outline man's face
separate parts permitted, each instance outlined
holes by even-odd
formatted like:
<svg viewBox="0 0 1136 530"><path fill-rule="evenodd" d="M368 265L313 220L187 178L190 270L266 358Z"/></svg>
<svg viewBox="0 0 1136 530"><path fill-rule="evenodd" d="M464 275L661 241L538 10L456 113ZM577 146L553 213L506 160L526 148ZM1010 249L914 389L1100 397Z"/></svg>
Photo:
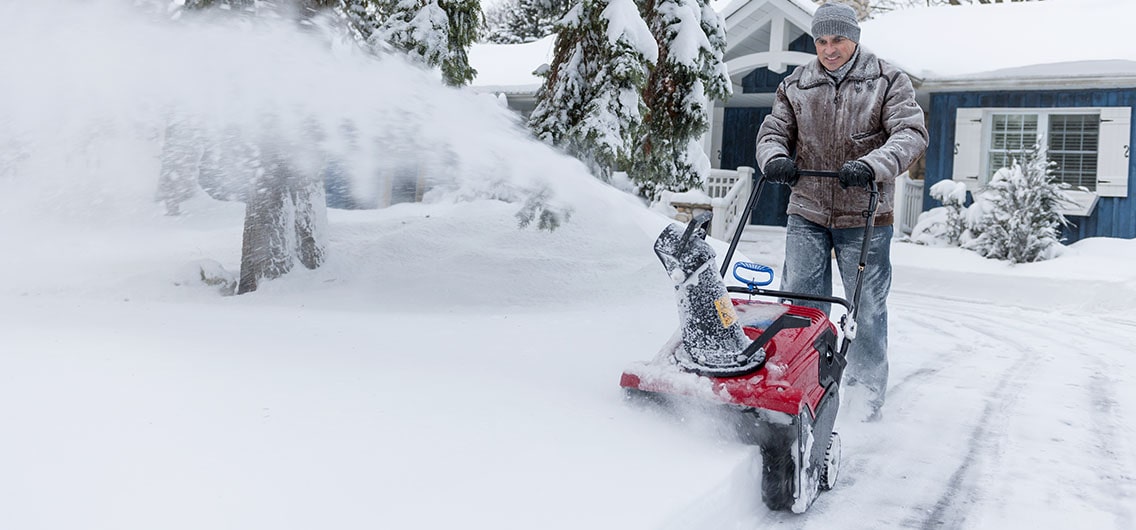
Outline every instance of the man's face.
<svg viewBox="0 0 1136 530"><path fill-rule="evenodd" d="M832 35L826 35L815 38L818 57L822 65L829 71L834 71L838 69L850 60L856 48L856 42L842 36Z"/></svg>

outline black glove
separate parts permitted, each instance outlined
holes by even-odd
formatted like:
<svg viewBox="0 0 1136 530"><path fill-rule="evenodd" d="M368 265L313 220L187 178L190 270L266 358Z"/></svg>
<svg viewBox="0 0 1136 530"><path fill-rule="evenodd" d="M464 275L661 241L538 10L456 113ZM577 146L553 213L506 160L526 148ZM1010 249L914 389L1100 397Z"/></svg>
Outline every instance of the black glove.
<svg viewBox="0 0 1136 530"><path fill-rule="evenodd" d="M792 186L796 184L799 179L798 169L796 164L792 159L785 157L778 157L769 161L765 166L763 170L764 178L768 181Z"/></svg>
<svg viewBox="0 0 1136 530"><path fill-rule="evenodd" d="M860 187L867 188L869 184L874 178L874 173L871 167L859 160L855 160L845 162L840 169L838 175L839 181L842 188L846 189L850 187Z"/></svg>

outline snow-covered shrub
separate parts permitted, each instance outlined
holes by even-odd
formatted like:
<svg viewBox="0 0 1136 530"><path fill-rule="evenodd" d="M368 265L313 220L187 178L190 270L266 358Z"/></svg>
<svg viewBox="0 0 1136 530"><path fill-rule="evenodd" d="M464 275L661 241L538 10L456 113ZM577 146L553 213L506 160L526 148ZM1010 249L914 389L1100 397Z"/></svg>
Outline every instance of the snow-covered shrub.
<svg viewBox="0 0 1136 530"><path fill-rule="evenodd" d="M1043 149L1036 145L1033 149L1025 153L1021 164L1015 159L1009 168L1001 168L994 175L984 191L979 194L969 216L969 227L974 237L963 242L962 246L975 251L985 257L1020 263L1039 261L1052 257L1052 252L1060 243L1059 236L1061 227L1069 223L1059 209L1067 200L1061 192L1069 186L1056 182L1052 176L1052 164L1047 162Z"/></svg>
<svg viewBox="0 0 1136 530"><path fill-rule="evenodd" d="M912 232L911 238L915 243L930 245L959 245L960 237L966 228L964 220L966 209L966 187L964 183L948 180L943 180L932 186L929 191L932 198L940 201L944 206L934 208L920 215L917 223Z"/></svg>

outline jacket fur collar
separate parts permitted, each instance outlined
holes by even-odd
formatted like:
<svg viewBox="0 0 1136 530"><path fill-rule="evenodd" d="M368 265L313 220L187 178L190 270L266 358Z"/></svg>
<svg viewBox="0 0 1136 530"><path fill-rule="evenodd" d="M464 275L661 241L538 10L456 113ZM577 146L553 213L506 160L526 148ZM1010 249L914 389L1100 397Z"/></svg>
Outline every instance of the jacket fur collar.
<svg viewBox="0 0 1136 530"><path fill-rule="evenodd" d="M845 78L845 81L852 80L867 80L879 78L882 74L880 63L874 54L861 47L855 63ZM798 81L798 86L803 89L807 89L826 84L835 84L834 80L826 73L818 58L805 65Z"/></svg>

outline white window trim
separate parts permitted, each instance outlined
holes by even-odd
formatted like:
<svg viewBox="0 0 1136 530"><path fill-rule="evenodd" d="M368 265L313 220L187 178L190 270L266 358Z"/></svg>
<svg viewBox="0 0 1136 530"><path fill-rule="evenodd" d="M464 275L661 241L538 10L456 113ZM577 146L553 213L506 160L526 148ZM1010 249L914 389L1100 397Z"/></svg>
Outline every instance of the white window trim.
<svg viewBox="0 0 1136 530"><path fill-rule="evenodd" d="M1070 193L1069 198L1078 206L1067 208L1066 215L1090 215L1099 197L1127 197L1128 193L1130 140L1132 107L986 107L981 108L957 108L955 126L954 164L952 179L966 184L968 191L974 192L979 190L991 177L982 175L989 159L989 148L992 131L990 126L992 114L1038 114L1047 116L1053 114L1097 114L1101 115L1100 141L1098 146L1097 191Z"/></svg>

